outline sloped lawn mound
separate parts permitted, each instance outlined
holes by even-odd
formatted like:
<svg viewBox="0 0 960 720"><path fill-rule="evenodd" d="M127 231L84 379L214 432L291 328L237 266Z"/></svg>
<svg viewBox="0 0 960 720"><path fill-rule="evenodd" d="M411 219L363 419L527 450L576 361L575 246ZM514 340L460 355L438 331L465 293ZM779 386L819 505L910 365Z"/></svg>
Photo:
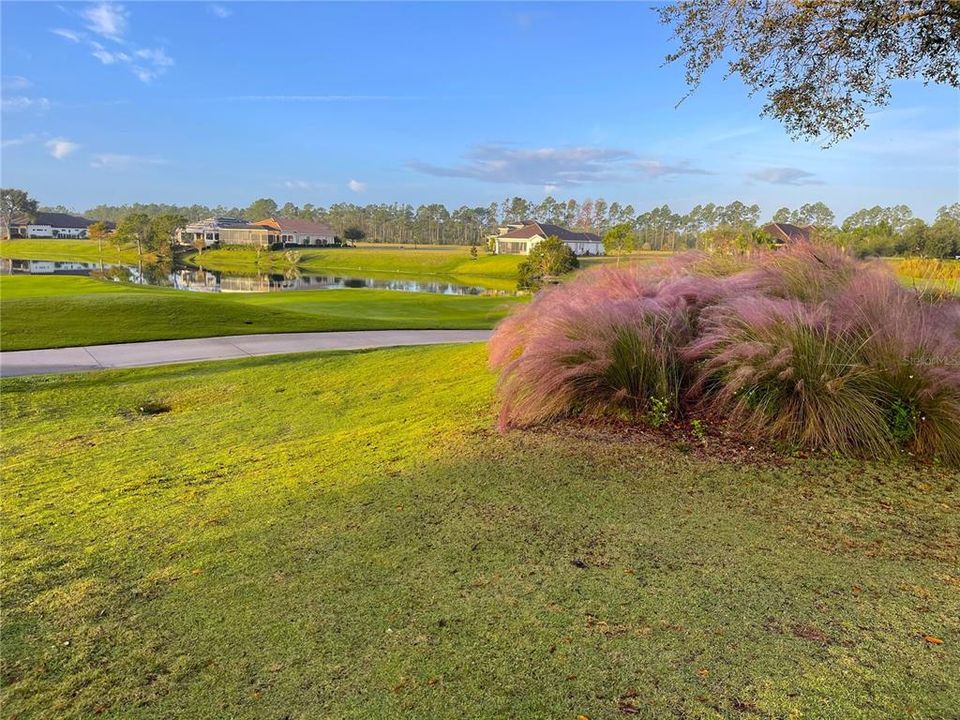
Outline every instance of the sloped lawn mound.
<svg viewBox="0 0 960 720"><path fill-rule="evenodd" d="M741 257L713 257L691 252L653 266L600 269L586 272L568 283L547 290L499 324L490 345L490 364L500 372L500 428L524 427L570 416L623 416L656 426L668 420L707 417L749 440L781 440L797 447L869 457L887 457L903 451L960 465L960 300L954 297L932 299L902 286L885 266L855 259L834 248L801 244L779 251Z"/></svg>

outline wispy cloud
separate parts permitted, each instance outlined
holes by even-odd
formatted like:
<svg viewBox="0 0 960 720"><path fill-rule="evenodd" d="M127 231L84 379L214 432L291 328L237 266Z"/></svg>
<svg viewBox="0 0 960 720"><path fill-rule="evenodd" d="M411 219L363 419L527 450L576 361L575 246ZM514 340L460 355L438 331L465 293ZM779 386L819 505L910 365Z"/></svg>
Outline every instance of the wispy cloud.
<svg viewBox="0 0 960 720"><path fill-rule="evenodd" d="M51 106L50 99L43 97L13 96L8 97L4 96L0 105L4 111L15 111L34 110L43 111L48 110Z"/></svg>
<svg viewBox="0 0 960 720"><path fill-rule="evenodd" d="M233 15L232 10L221 4L214 3L207 6L212 14L221 19L225 19Z"/></svg>
<svg viewBox="0 0 960 720"><path fill-rule="evenodd" d="M797 186L810 185L819 185L824 183L821 180L817 179L816 175L798 168L788 167L771 167L748 173L748 177L764 182L772 184Z"/></svg>
<svg viewBox="0 0 960 720"><path fill-rule="evenodd" d="M24 90L32 86L32 84L29 79L22 76L3 76L0 80L0 86L5 91L17 91Z"/></svg>
<svg viewBox="0 0 960 720"><path fill-rule="evenodd" d="M63 28L54 28L49 32L75 43L81 42L82 38L82 34L72 30Z"/></svg>
<svg viewBox="0 0 960 720"><path fill-rule="evenodd" d="M410 100L423 99L422 97L414 96L372 95L240 95L238 96L216 97L208 97L207 101L220 102L302 102L306 103L313 102L349 102Z"/></svg>
<svg viewBox="0 0 960 720"><path fill-rule="evenodd" d="M525 148L502 144L486 144L472 147L464 155L461 163L449 167L420 161L407 163L413 169L433 176L467 178L497 183L536 185L555 189L601 181L622 181L644 175L651 178L680 174L706 174L707 172L683 163L672 164L653 160L642 160L633 152L625 149L591 146Z"/></svg>
<svg viewBox="0 0 960 720"><path fill-rule="evenodd" d="M627 169L626 162L634 159L634 153L625 150L597 147L525 148L492 144L474 146L464 154L463 163L451 166L442 166L424 162L413 162L408 165L417 171L440 177L460 177L499 183L513 183L561 187L607 178L612 174L617 174Z"/></svg>
<svg viewBox="0 0 960 720"><path fill-rule="evenodd" d="M0 147L8 147L19 146L29 144L38 139L37 135L33 133L32 133L15 138L4 138L0 143Z"/></svg>
<svg viewBox="0 0 960 720"><path fill-rule="evenodd" d="M123 5L106 2L102 2L87 7L81 12L81 16L86 22L87 29L103 37L118 41L122 39L127 32L129 14Z"/></svg>
<svg viewBox="0 0 960 720"><path fill-rule="evenodd" d="M65 158L78 149L81 145L63 138L54 138L45 143L50 155L56 159L60 160Z"/></svg>
<svg viewBox="0 0 960 720"><path fill-rule="evenodd" d="M120 51L111 51L107 49L101 44L93 40L90 44L93 49L92 55L106 65L110 65L118 62L129 63L133 60L127 53Z"/></svg>
<svg viewBox="0 0 960 720"><path fill-rule="evenodd" d="M672 164L666 163L656 160L643 160L634 164L635 167L647 175L654 178L674 175L712 175L716 173L699 168L691 166L688 161Z"/></svg>
<svg viewBox="0 0 960 720"><path fill-rule="evenodd" d="M85 7L79 14L87 29L54 28L51 32L71 42L84 44L89 48L91 55L105 65L126 66L141 82L149 83L161 76L175 63L164 48L141 47L128 39L130 14L123 5L106 2L102 2Z"/></svg>
<svg viewBox="0 0 960 720"><path fill-rule="evenodd" d="M353 179L351 179L347 184L347 186L351 191L356 193L360 193L364 192L367 188L367 183L363 182Z"/></svg>
<svg viewBox="0 0 960 720"><path fill-rule="evenodd" d="M110 153L100 153L95 155L90 163L91 167L118 170L126 169L137 166L152 165L161 165L166 164L166 160L159 158L126 154Z"/></svg>

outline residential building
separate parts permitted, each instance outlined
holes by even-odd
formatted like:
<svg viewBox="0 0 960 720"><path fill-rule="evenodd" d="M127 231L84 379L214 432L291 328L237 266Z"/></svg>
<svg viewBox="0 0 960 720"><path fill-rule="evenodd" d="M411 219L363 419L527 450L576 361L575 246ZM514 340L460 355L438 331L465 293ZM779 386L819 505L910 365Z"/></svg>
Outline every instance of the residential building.
<svg viewBox="0 0 960 720"><path fill-rule="evenodd" d="M319 223L303 219L293 219L272 217L256 222L260 225L274 228L280 235L280 245L321 246L335 245L335 234L331 227L323 223Z"/></svg>
<svg viewBox="0 0 960 720"><path fill-rule="evenodd" d="M279 243L279 233L276 228L256 223L251 223L243 219L226 217L212 217L188 224L177 232L177 243L181 245L197 246L201 241L205 247L217 244L230 245L247 245L269 247Z"/></svg>
<svg viewBox="0 0 960 720"><path fill-rule="evenodd" d="M492 238L495 243L495 253L500 254L516 254L527 255L533 247L549 237L556 236L570 248L575 255L603 255L604 250L601 238L596 233L572 231L557 225L528 220L520 223L515 223L499 228L499 234Z"/></svg>
<svg viewBox="0 0 960 720"><path fill-rule="evenodd" d="M813 236L814 228L812 225L798 226L788 223L777 223L773 222L767 224L762 227L763 232L772 237L777 245L790 244L800 242L811 242Z"/></svg>
<svg viewBox="0 0 960 720"><path fill-rule="evenodd" d="M9 236L16 238L87 238L87 227L97 222L89 219L64 213L48 212L38 212L32 217L22 215L12 218ZM112 230L116 225L109 221L106 226Z"/></svg>

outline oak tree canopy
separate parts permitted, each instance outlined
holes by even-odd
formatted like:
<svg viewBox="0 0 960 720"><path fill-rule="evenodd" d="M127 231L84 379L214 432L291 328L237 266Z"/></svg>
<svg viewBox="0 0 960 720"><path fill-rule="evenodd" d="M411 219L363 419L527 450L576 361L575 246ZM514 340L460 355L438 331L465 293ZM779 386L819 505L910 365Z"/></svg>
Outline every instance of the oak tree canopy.
<svg viewBox="0 0 960 720"><path fill-rule="evenodd" d="M687 83L693 92L713 64L726 60L728 75L738 75L753 93L766 94L763 113L779 119L793 137L809 138L832 144L867 126L867 109L888 104L893 80L910 78L958 87L960 82L960 0L679 0L657 10L662 22L672 27L680 48L666 57L668 62L683 62Z"/></svg>

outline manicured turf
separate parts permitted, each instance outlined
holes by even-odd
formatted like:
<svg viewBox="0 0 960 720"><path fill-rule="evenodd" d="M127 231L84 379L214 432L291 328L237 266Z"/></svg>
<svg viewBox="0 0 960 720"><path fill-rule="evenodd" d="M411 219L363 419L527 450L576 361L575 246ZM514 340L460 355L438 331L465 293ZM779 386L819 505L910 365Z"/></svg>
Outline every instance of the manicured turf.
<svg viewBox="0 0 960 720"><path fill-rule="evenodd" d="M444 246L433 249L364 246L357 248L300 248L293 250L300 255L300 267L312 270L332 269L359 272L364 271L417 274L485 276L516 281L520 256L488 255L481 250L476 260L470 257L469 248L461 246ZM245 248L225 248L205 251L201 256L191 256L194 263L202 259L204 266L224 270L254 270L257 266L257 255L254 250ZM285 260L283 251L260 254L261 268L265 263L282 264Z"/></svg>
<svg viewBox="0 0 960 720"><path fill-rule="evenodd" d="M119 263L136 263L139 259L135 246L126 246L118 252L117 248L107 241L103 241L102 252L97 242L90 240L26 239L13 239L0 241L0 257L6 258L63 261ZM145 260L154 260L155 256L147 252Z"/></svg>
<svg viewBox="0 0 960 720"><path fill-rule="evenodd" d="M191 293L170 289L134 286L81 277L0 276L0 346L4 350L29 349L122 342L272 332L380 329L478 329L492 327L519 299L511 297L481 296L445 296L437 294L366 290L286 291L274 293L216 294Z"/></svg>
<svg viewBox="0 0 960 720"><path fill-rule="evenodd" d="M960 503L956 473L904 465L793 459L776 464L726 460L600 429L495 434L484 348L474 345L280 358L2 381L4 434L3 704L5 717L230 718L620 718L632 713L647 718L949 718L960 712Z"/></svg>

